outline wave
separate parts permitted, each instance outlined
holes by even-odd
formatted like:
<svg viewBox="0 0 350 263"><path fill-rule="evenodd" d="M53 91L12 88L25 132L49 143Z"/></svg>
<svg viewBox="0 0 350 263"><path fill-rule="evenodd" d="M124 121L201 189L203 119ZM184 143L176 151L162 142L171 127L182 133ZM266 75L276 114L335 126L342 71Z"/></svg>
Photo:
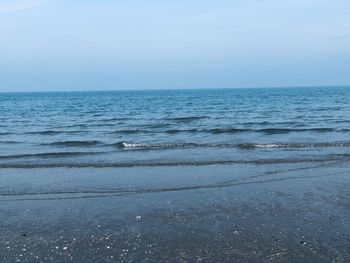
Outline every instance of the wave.
<svg viewBox="0 0 350 263"><path fill-rule="evenodd" d="M144 124L138 125L138 127L147 128L156 129L168 127L172 125L173 124L167 123L157 123L153 124L152 123L148 124Z"/></svg>
<svg viewBox="0 0 350 263"><path fill-rule="evenodd" d="M350 147L350 142L330 142L308 143L242 143L238 144L230 143L196 143L192 142L182 143L143 143L123 141L118 142L110 144L104 144L100 142L96 141L79 142L71 142L61 142L53 143L53 145L74 146L96 146L94 145L112 146L122 150L160 150L175 149L198 148L229 148L252 149L272 149L276 148L283 149L291 149L314 148L343 148Z"/></svg>
<svg viewBox="0 0 350 263"><path fill-rule="evenodd" d="M139 129L126 129L124 130L119 130L111 132L111 134L131 134L142 133L146 133L147 131Z"/></svg>
<svg viewBox="0 0 350 263"><path fill-rule="evenodd" d="M101 122L107 122L120 121L124 121L129 120L132 118L124 117L116 117L112 118L108 118L99 120Z"/></svg>
<svg viewBox="0 0 350 263"><path fill-rule="evenodd" d="M242 132L247 132L252 130L250 129L232 128L221 128L205 129L199 130L201 129L192 128L194 129L176 129L166 130L165 132L170 134L185 133L203 133L222 134L230 134Z"/></svg>
<svg viewBox="0 0 350 263"><path fill-rule="evenodd" d="M185 117L180 117L166 118L166 120L168 120L178 122L190 122L203 119L207 119L211 117L205 116L183 116Z"/></svg>
<svg viewBox="0 0 350 263"><path fill-rule="evenodd" d="M247 125L252 126L250 125L259 126L270 126L277 127L275 126L295 125L299 124L299 122L293 121L270 122L268 121L252 121L250 122L243 122L239 124L243 125Z"/></svg>
<svg viewBox="0 0 350 263"><path fill-rule="evenodd" d="M172 149L195 148L208 148L237 147L241 149L272 149L277 148L286 149L313 148L343 148L350 147L350 142L329 142L307 143L267 143L263 144L259 143L243 143L239 144L221 143L156 143L152 144L144 143L139 143L123 141L115 143L109 144L105 144L99 141L88 140L86 141L60 141L51 143L41 144L39 145L46 146L51 146L74 147L85 147L101 145L104 146L114 146L121 149L137 149L141 150L156 149ZM11 144L20 143L15 141L0 141L0 143L6 143Z"/></svg>
<svg viewBox="0 0 350 263"><path fill-rule="evenodd" d="M247 132L252 130L250 129L234 128L216 128L208 130L210 132L214 134L218 134L229 133L229 134L233 133L242 132Z"/></svg>
<svg viewBox="0 0 350 263"><path fill-rule="evenodd" d="M41 144L43 146L56 146L73 147L82 147L93 146L101 144L99 141L89 140L85 141L57 141L57 142Z"/></svg>
<svg viewBox="0 0 350 263"><path fill-rule="evenodd" d="M121 149L139 149L143 150L154 149L172 149L181 148L179 149L188 148L199 148L204 147L202 148L209 147L228 147L232 145L228 144L209 144L189 143L165 143L153 144L137 143L125 142L124 141L116 143L113 145Z"/></svg>
<svg viewBox="0 0 350 263"><path fill-rule="evenodd" d="M24 154L6 155L2 155L0 156L0 160L13 159L33 158L53 158L72 157L83 156L88 155L92 155L101 154L104 152L49 152L45 153L40 153Z"/></svg>
<svg viewBox="0 0 350 263"><path fill-rule="evenodd" d="M276 148L292 148L290 149L297 148L316 148L337 147L350 147L350 142L331 142L327 143L328 142L324 143L280 143L260 144L248 143L238 144L238 147L242 149L250 149L265 148L269 149Z"/></svg>
<svg viewBox="0 0 350 263"><path fill-rule="evenodd" d="M195 133L199 132L199 130L194 128L195 129L173 129L167 130L164 132L170 134L185 133Z"/></svg>
<svg viewBox="0 0 350 263"><path fill-rule="evenodd" d="M51 136L63 134L81 134L87 131L70 131L69 130L63 131L49 130L47 131L36 131L26 132L23 134L30 135L40 135Z"/></svg>
<svg viewBox="0 0 350 263"><path fill-rule="evenodd" d="M288 133L292 132L299 131L298 129L279 128L266 128L262 129L257 129L256 131L258 132L262 132L268 134L281 134Z"/></svg>
<svg viewBox="0 0 350 263"><path fill-rule="evenodd" d="M81 124L76 124L64 126L61 126L61 128L88 128L89 126L90 125L83 123L79 123Z"/></svg>
<svg viewBox="0 0 350 263"><path fill-rule="evenodd" d="M328 127L312 128L259 128L261 129L249 128L222 127L216 128L199 128L193 127L181 129L173 128L175 129L162 129L170 126L172 124L166 123L164 124L145 124L135 127L129 129L125 129L117 130L109 132L111 134L135 134L158 133L175 134L186 133L190 133L197 134L195 133L221 134L228 134L245 133L249 132L254 133L262 133L268 135L283 134L305 132L327 133L328 132L338 132L343 133L350 132L350 129L344 128L332 128ZM73 134L79 134L85 131L80 130L74 131L65 130L67 131L49 130L44 131L33 131L24 133L24 134L37 135L46 135ZM90 124L89 127L96 127L113 126L115 125L103 124ZM0 135L8 135L12 133L0 133ZM72 127L78 127L76 126L69 126Z"/></svg>
<svg viewBox="0 0 350 263"><path fill-rule="evenodd" d="M282 134L294 132L317 132L321 133L326 132L332 132L336 130L333 128L266 128L264 129L258 129L254 131L262 132L268 134Z"/></svg>
<svg viewBox="0 0 350 263"><path fill-rule="evenodd" d="M0 144L19 144L23 142L15 141L0 141Z"/></svg>
<svg viewBox="0 0 350 263"><path fill-rule="evenodd" d="M266 128L258 129L244 128L240 128L222 127L224 128L201 129L194 128L192 129L172 129L164 131L169 134L186 133L201 133L222 134L226 134L245 133L249 132L256 133L263 133L268 135L279 134L286 134L296 132L316 132L320 133L333 132L346 132L350 131L349 129L345 129L323 128L299 128L301 129L295 128Z"/></svg>
<svg viewBox="0 0 350 263"><path fill-rule="evenodd" d="M248 129L240 128L222 128L210 129L209 131L212 133L227 133L248 132L253 132L264 133L268 135L277 134L286 134L296 132L316 132L320 133L333 132L335 131L340 132L346 132L350 130L346 129L341 129L329 128L325 127L323 128L268 128L256 129L252 129L246 128Z"/></svg>
<svg viewBox="0 0 350 263"><path fill-rule="evenodd" d="M64 133L65 132L60 131L48 130L44 131L35 131L27 132L24 134L41 135L56 135Z"/></svg>
<svg viewBox="0 0 350 263"><path fill-rule="evenodd" d="M145 167L168 167L195 166L203 166L220 165L243 164L262 165L285 164L308 163L313 163L338 162L350 161L350 154L336 154L328 156L315 158L287 159L268 159L246 160L221 160L177 161L149 162L126 162L116 163L112 162L108 163L95 162L87 163L82 162L68 163L24 163L4 163L0 164L0 169L24 169L47 168L122 168Z"/></svg>

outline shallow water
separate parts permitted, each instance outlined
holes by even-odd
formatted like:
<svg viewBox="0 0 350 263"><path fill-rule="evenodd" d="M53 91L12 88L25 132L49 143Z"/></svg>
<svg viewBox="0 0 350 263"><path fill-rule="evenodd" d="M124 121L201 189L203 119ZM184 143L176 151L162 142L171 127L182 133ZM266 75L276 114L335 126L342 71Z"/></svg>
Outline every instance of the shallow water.
<svg viewBox="0 0 350 263"><path fill-rule="evenodd" d="M349 262L350 224L348 219L350 215L350 164L332 163L319 165L311 164L245 164L202 166L107 168L79 168L0 169L1 194L0 199L0 262L170 262Z"/></svg>

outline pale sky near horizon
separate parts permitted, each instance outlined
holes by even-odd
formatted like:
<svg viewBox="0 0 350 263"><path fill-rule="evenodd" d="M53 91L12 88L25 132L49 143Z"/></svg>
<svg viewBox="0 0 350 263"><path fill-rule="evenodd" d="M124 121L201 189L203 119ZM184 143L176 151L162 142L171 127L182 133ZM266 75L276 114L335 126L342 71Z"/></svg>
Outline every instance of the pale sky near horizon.
<svg viewBox="0 0 350 263"><path fill-rule="evenodd" d="M0 0L0 91L105 90L133 89L206 88L217 88L287 86L350 85L350 1L346 0L199 0L32 0Z"/></svg>

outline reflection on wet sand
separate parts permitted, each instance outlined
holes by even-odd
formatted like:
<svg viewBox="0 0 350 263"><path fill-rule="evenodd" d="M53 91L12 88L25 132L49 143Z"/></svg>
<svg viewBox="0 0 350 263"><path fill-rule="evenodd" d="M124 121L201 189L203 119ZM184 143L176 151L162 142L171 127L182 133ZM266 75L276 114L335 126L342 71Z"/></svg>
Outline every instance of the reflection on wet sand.
<svg viewBox="0 0 350 263"><path fill-rule="evenodd" d="M169 167L165 170L133 168L117 169L69 169L70 183L66 182L65 169L41 170L22 170L20 176L36 183L11 188L11 178L20 171L2 170L0 175L1 221L0 246L3 262L227 262L344 262L350 261L350 225L347 219L350 215L348 202L350 183L348 179L350 172L348 164L341 162L330 162L319 164L311 163L287 167L283 164L267 166L251 165L238 166L230 165L197 168L193 167Z"/></svg>

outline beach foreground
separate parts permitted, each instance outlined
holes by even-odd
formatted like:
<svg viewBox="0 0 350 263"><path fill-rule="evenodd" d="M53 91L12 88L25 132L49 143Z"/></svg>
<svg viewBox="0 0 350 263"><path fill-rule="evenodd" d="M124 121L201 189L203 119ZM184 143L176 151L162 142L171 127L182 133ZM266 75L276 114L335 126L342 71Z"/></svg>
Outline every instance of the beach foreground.
<svg viewBox="0 0 350 263"><path fill-rule="evenodd" d="M71 169L64 168L42 169L0 169L1 200L0 247L1 262L195 262L350 262L350 190L350 165L345 162L334 162L327 163L275 164L249 164L169 167L102 168L96 169L89 168Z"/></svg>
<svg viewBox="0 0 350 263"><path fill-rule="evenodd" d="M350 89L343 87L326 88L146 91L40 93L11 93L0 96L0 262L191 262L350 262L350 103Z"/></svg>

